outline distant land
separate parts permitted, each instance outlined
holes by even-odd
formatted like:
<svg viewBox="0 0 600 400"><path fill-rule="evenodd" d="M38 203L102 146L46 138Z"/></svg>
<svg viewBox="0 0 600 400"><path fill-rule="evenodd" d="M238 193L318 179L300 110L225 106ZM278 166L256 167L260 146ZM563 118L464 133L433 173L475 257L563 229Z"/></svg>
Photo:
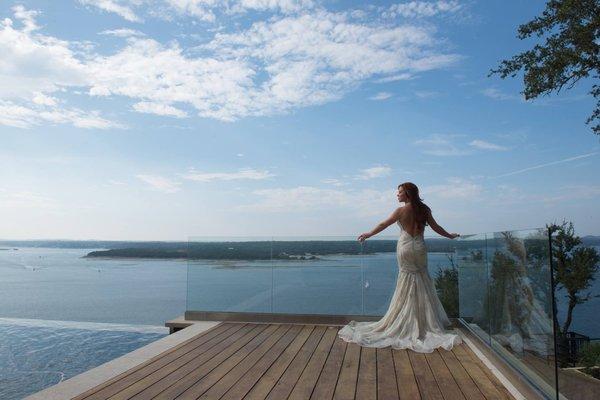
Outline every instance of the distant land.
<svg viewBox="0 0 600 400"><path fill-rule="evenodd" d="M94 248L107 250L98 250L88 253L85 257L122 258L179 259L238 260L266 260L270 259L291 260L298 260L315 259L321 256L339 254L349 255L370 254L396 251L397 240L371 240L364 243L362 247L357 240L335 240L288 241L242 241L200 242L135 242L113 241L70 241L64 240L0 241L0 246L17 248L23 247L87 249ZM426 244L429 252L453 252L459 242L443 238L435 239L426 239Z"/></svg>
<svg viewBox="0 0 600 400"><path fill-rule="evenodd" d="M137 258L179 258L213 260L267 260L271 259L284 260L304 260L317 259L321 256L332 255L349 255L370 254L396 251L397 240L375 240L367 242L361 247L360 243L354 240L323 240L301 241L279 241L218 242L190 242L183 245L176 243L158 248L151 246L143 246L94 251L89 253L86 257ZM455 251L449 239L433 239L428 246L429 251L446 252Z"/></svg>
<svg viewBox="0 0 600 400"><path fill-rule="evenodd" d="M347 255L370 254L384 252L395 252L397 240L367 240L362 247L356 240L335 240L281 241L277 240L271 241L172 242L154 241L109 241L87 240L83 241L69 240L0 240L0 247L4 249L24 247L78 249L104 249L90 252L85 257L122 258L174 259L243 260L266 260L270 259L289 260L300 260L315 259L320 256L340 254ZM482 247L486 245L483 240L452 240L444 238L428 238L425 242L429 252L453 252L462 248ZM589 236L582 237L583 244L587 246L600 246L600 236Z"/></svg>

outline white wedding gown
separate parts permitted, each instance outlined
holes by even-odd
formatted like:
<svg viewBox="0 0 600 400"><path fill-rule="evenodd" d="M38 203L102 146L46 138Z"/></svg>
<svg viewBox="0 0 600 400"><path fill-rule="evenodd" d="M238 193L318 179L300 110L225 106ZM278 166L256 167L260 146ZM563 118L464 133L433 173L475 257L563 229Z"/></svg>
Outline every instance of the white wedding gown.
<svg viewBox="0 0 600 400"><path fill-rule="evenodd" d="M439 347L449 350L454 346L461 343L460 337L451 331L444 330L450 323L438 297L427 269L427 253L424 239L422 234L414 237L404 230L398 221L401 231L397 246L397 259L399 270L394 293L387 311L379 321L371 322L362 322L352 321L339 330L338 334L344 341L358 344L362 346L381 348L390 346L394 349L409 349L422 353L430 353Z"/></svg>

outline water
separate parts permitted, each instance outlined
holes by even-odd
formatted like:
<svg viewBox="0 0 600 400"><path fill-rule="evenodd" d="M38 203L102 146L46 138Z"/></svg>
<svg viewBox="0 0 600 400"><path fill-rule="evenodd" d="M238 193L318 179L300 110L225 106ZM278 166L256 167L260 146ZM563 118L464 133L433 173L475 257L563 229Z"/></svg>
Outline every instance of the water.
<svg viewBox="0 0 600 400"><path fill-rule="evenodd" d="M0 319L0 395L0 399L6 400L19 399L53 385L134 350L167 335L165 328L91 323L68 323L60 321L27 320L21 319Z"/></svg>
<svg viewBox="0 0 600 400"><path fill-rule="evenodd" d="M67 249L21 248L17 250L0 250L0 317L72 321L104 322L130 324L163 325L166 320L182 315L185 309L186 273L187 267L185 261L167 260L108 260L80 258L94 249Z"/></svg>
<svg viewBox="0 0 600 400"><path fill-rule="evenodd" d="M165 321L180 315L185 311L186 263L180 261L124 260L98 260L80 258L91 250L20 248L20 250L0 250L0 400L19 399L125 354L167 335L168 331L164 326Z"/></svg>

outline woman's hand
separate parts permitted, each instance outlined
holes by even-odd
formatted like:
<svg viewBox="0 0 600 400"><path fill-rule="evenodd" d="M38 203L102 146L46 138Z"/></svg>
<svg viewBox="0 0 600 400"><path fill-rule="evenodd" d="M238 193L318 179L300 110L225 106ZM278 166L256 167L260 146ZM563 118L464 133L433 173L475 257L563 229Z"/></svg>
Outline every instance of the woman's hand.
<svg viewBox="0 0 600 400"><path fill-rule="evenodd" d="M461 236L459 235L461 234L456 233L452 233L450 235L451 237L449 238L454 239Z"/></svg>
<svg viewBox="0 0 600 400"><path fill-rule="evenodd" d="M372 236L371 235L370 233L361 233L363 234L359 235L358 240L359 241L362 243L363 242L368 238Z"/></svg>

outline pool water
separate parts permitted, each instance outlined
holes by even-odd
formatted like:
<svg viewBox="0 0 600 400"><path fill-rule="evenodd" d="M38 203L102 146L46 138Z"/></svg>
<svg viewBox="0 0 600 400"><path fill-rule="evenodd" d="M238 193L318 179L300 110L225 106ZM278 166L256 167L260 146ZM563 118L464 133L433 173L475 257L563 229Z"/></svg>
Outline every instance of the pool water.
<svg viewBox="0 0 600 400"><path fill-rule="evenodd" d="M167 335L168 331L165 327L153 326L113 324L17 319L0 318L0 399L5 400L20 399L144 346Z"/></svg>

